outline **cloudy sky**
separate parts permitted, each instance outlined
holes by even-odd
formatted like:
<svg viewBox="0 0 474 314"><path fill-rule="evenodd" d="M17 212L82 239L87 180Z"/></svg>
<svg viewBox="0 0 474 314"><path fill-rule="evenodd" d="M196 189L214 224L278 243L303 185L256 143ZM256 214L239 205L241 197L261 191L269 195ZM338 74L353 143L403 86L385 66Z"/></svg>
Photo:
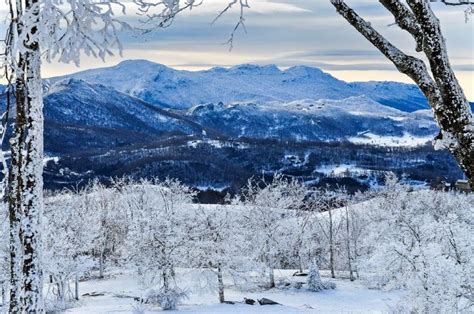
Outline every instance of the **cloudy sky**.
<svg viewBox="0 0 474 314"><path fill-rule="evenodd" d="M246 14L247 34L242 31L237 33L234 48L231 53L225 43L237 20L238 12L230 12L211 26L211 22L227 0L204 0L203 5L178 17L171 27L154 32L145 36L137 34L123 34L122 39L125 48L123 59L147 59L181 69L195 70L218 66L230 66L243 63L275 64L281 67L304 64L319 67L339 78L349 81L385 80L410 81L398 72L388 61L359 34L338 15L328 0L249 0L251 7ZM442 22L443 29L447 38L449 52L459 78L469 98L474 101L474 21L465 22L462 8L435 5L436 11ZM388 26L394 21L376 0L348 0L348 2L394 43L407 52L414 54L414 45L410 36L393 26ZM89 68L113 65L121 61L120 57L110 57L105 62L84 58L79 69L73 65L45 64L44 76L48 77ZM133 20L137 19L134 13L130 12L127 18Z"/></svg>

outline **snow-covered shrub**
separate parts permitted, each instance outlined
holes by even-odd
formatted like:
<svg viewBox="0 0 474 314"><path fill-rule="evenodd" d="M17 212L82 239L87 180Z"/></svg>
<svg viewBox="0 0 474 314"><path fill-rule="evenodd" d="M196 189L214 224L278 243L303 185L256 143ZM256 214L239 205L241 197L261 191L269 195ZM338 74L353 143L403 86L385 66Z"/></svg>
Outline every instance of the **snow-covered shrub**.
<svg viewBox="0 0 474 314"><path fill-rule="evenodd" d="M146 309L145 303L137 301L132 306L132 314L144 314Z"/></svg>
<svg viewBox="0 0 474 314"><path fill-rule="evenodd" d="M150 304L155 304L159 305L164 310L176 310L178 304L182 301L187 298L187 293L177 288L163 289L163 288L157 291L153 289L148 290L145 297L144 302Z"/></svg>
<svg viewBox="0 0 474 314"><path fill-rule="evenodd" d="M308 290L315 292L317 292L328 289L335 289L336 287L335 283L329 282L323 282L321 279L318 266L316 262L314 260L311 264L308 275L307 280L307 284Z"/></svg>
<svg viewBox="0 0 474 314"><path fill-rule="evenodd" d="M47 297L50 299L51 307L60 309L69 307L68 303L77 298L69 284L73 282L78 285L78 278L93 267L94 263L89 254L93 247L93 242L97 235L97 223L95 223L93 207L85 206L83 194L65 191L55 196L51 197L46 200L45 205L43 243L44 250L43 254L45 275L50 279Z"/></svg>
<svg viewBox="0 0 474 314"><path fill-rule="evenodd" d="M60 313L65 311L75 306L75 302L63 300L53 299L49 298L45 300L45 309L46 313Z"/></svg>
<svg viewBox="0 0 474 314"><path fill-rule="evenodd" d="M391 180L388 188L381 196L379 201L372 203L369 211L370 223L368 227L370 233L364 241L368 252L367 258L361 266L367 270L366 276L371 284L387 289L407 288L407 295L404 301L413 311L421 313L451 313L472 310L474 299L473 295L474 271L474 245L472 241L474 218L474 195L450 192L428 191L411 191L408 187Z"/></svg>
<svg viewBox="0 0 474 314"><path fill-rule="evenodd" d="M83 200L84 206L88 207L94 219L95 237L92 243L93 247L92 254L98 261L99 275L100 279L104 276L106 261L117 262L120 258L120 251L123 247L127 236L130 223L129 216L129 209L127 199L130 197L122 192L125 185L133 183L122 180L117 180L111 187L107 187L97 181L93 181L83 192Z"/></svg>

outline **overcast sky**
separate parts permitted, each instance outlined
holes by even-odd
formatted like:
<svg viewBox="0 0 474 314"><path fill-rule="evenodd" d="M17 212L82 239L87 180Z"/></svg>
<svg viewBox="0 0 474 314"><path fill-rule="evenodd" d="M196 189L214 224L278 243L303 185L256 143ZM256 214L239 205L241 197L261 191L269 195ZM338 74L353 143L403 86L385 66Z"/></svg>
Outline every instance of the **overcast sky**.
<svg viewBox="0 0 474 314"><path fill-rule="evenodd" d="M395 68L373 47L338 15L328 0L249 0L251 7L246 14L247 33L238 32L232 52L224 45L237 19L237 12L228 13L214 25L209 24L225 4L227 0L204 0L204 5L178 17L171 27L143 36L135 34L124 34L122 39L125 49L123 59L147 59L177 68L192 70L208 68L214 66L229 66L242 63L275 64L281 67L296 65L306 65L317 66L339 78L349 81L384 80L410 81L406 77L396 72ZM469 98L474 101L474 21L465 22L462 8L435 5L436 11L442 22L443 30L447 39L449 53L459 78ZM348 2L394 43L407 52L414 53L414 43L410 36L406 34L395 26L388 26L394 21L376 0L349 0ZM106 62L90 59L83 59L80 69L73 65L45 64L43 76L47 77L89 68L108 66L120 62L120 57L110 57ZM131 11L128 18L136 20L136 16Z"/></svg>

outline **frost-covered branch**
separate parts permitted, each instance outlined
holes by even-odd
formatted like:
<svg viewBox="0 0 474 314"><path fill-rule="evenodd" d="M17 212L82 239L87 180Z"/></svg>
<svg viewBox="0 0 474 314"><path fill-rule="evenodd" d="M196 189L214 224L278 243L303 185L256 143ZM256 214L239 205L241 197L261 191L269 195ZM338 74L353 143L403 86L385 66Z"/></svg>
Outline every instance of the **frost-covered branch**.
<svg viewBox="0 0 474 314"><path fill-rule="evenodd" d="M400 1L394 0L379 0L393 15L397 24L412 35L416 41L417 51L424 53L430 64L431 74L422 59L411 56L404 53L374 29L372 25L361 17L342 0L330 0L338 12L342 16L360 33L392 62L400 72L406 74L416 83L427 98L433 110L437 121L441 129L438 139L443 141L443 145L450 150L457 160L459 165L470 181L471 186L474 190L474 121L469 103L463 91L458 82L450 64L446 46L439 22L431 8L429 2L422 0L407 0L408 7Z"/></svg>
<svg viewBox="0 0 474 314"><path fill-rule="evenodd" d="M458 6L474 4L474 2L470 0L430 0L430 2L440 2L446 5L451 6Z"/></svg>
<svg viewBox="0 0 474 314"><path fill-rule="evenodd" d="M157 28L169 27L173 22L176 16L182 12L187 10L191 10L203 4L207 0L183 0L185 1L175 0L152 1L146 0L134 0L134 3L138 6L139 14L146 18L142 21L146 26L145 32L150 32ZM226 3L221 11L219 12L211 23L212 24L216 23L222 16L238 6L239 13L239 17L237 22L232 30L227 43L232 50L232 48L236 32L241 28L245 30L245 19L244 15L246 9L250 8L249 1L247 0L230 0L222 2Z"/></svg>

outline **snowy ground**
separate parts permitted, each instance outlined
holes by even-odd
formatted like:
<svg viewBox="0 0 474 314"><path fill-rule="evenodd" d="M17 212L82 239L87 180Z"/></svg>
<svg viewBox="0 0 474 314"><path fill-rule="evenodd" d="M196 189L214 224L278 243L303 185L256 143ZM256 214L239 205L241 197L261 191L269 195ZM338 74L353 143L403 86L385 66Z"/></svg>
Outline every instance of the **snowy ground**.
<svg viewBox="0 0 474 314"><path fill-rule="evenodd" d="M347 280L337 279L332 281L337 284L337 289L318 293L310 292L304 289L296 290L297 289L284 290L280 289L243 291L235 287L226 289L226 299L233 301L242 301L244 297L253 299L268 298L283 304L272 306L248 305L239 303L233 305L217 303L217 293L207 292L205 294L197 293L195 288L187 287L190 297L174 313L320 313L385 313L399 301L401 292L386 292L368 289L359 282L351 282ZM104 293L104 296L89 297L83 296L75 308L69 309L67 313L132 313L135 305L132 298L122 296L134 296L141 295L142 291L135 277L130 274L119 274L103 280L92 280L80 283L80 295L93 292ZM291 280L305 280L291 276L292 271L276 271L277 278L287 277ZM161 311L157 308L146 308L146 313L155 313Z"/></svg>

